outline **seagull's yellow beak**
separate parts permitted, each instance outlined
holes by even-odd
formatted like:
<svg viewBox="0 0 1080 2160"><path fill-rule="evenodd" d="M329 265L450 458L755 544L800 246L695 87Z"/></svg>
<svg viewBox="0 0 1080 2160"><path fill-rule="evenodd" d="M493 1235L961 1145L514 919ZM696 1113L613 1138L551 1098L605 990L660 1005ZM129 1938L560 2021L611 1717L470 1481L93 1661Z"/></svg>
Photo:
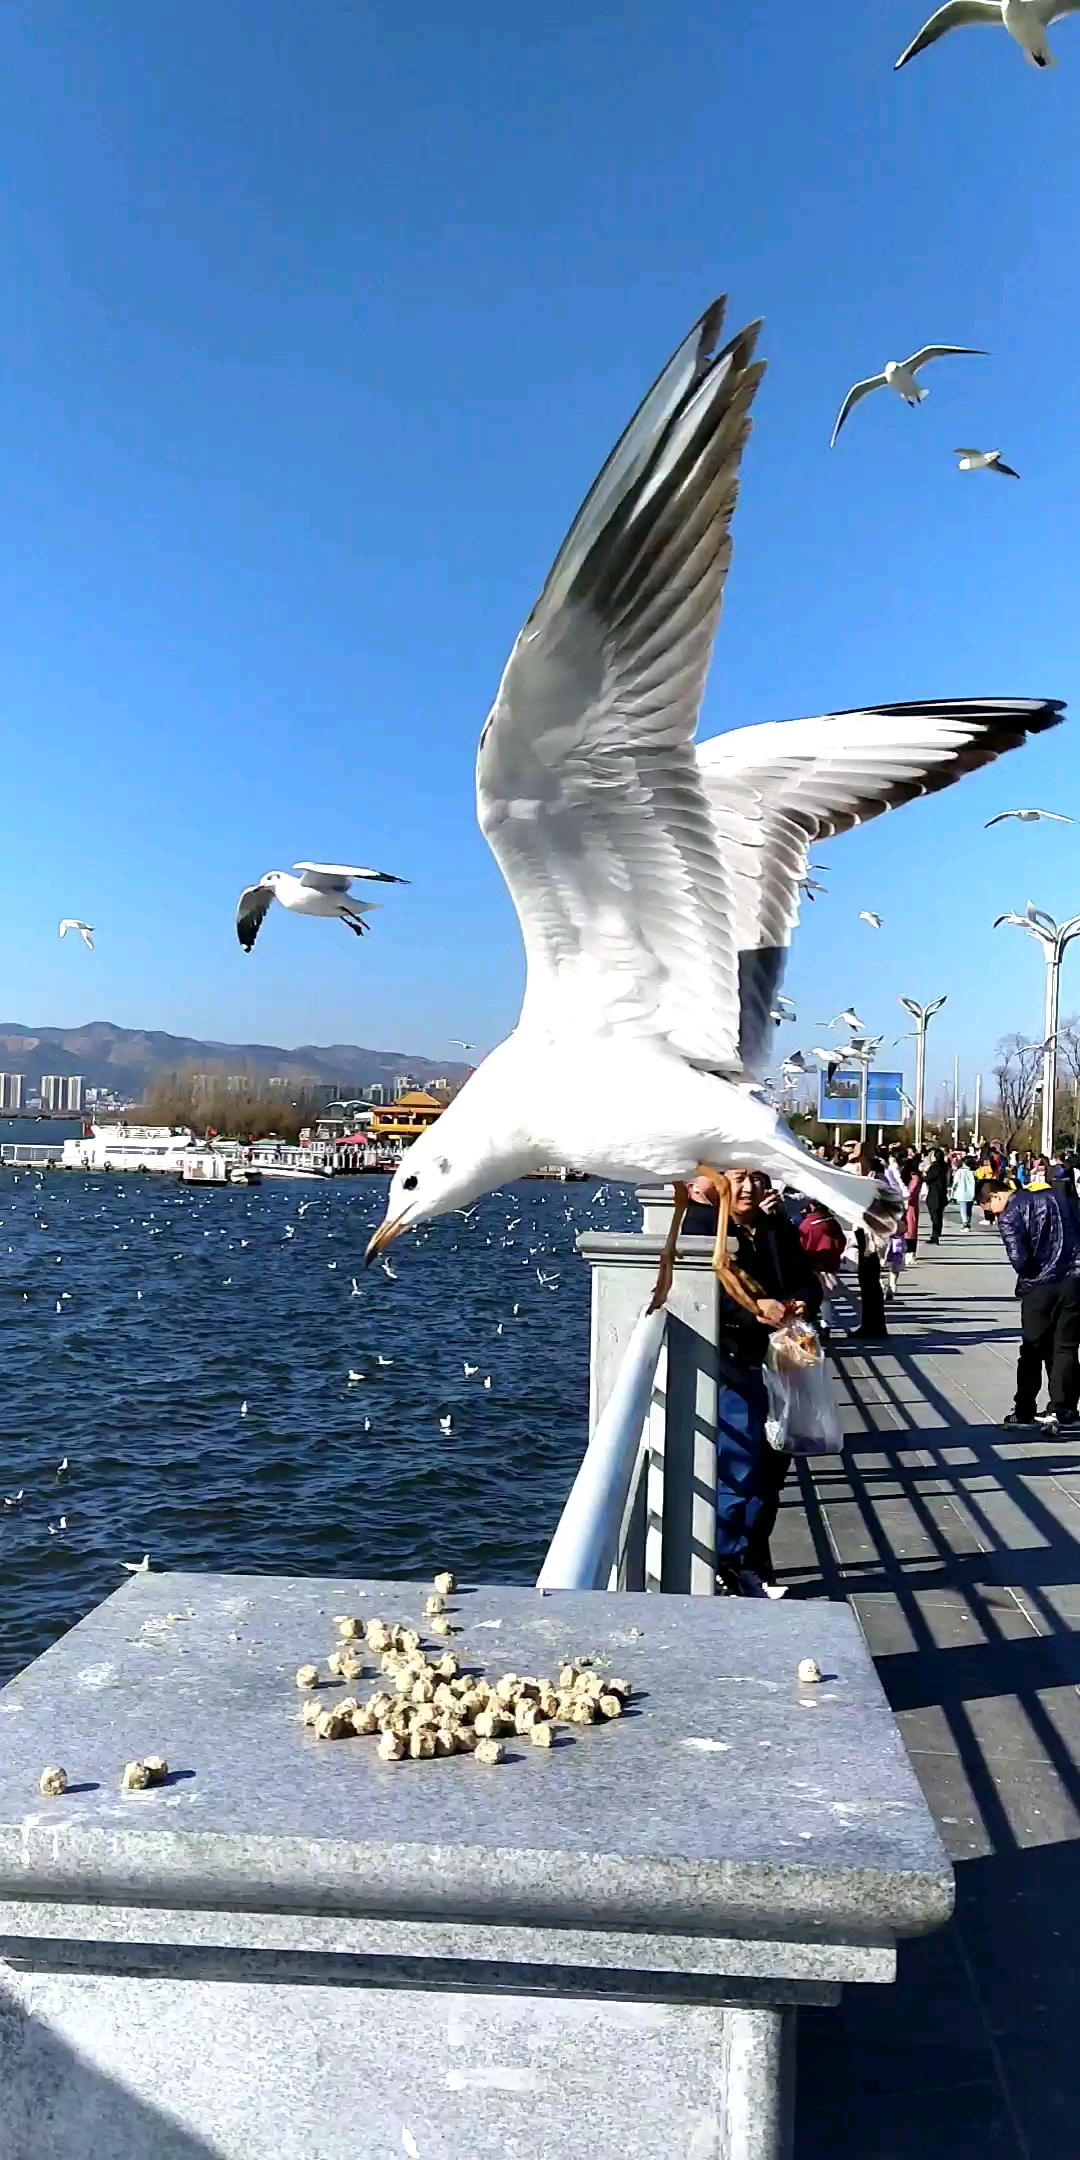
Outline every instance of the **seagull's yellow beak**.
<svg viewBox="0 0 1080 2160"><path fill-rule="evenodd" d="M365 1251L364 1262L365 1268L382 1251L395 1241L405 1227L405 1215L401 1214L393 1218L386 1218L378 1227L371 1238Z"/></svg>

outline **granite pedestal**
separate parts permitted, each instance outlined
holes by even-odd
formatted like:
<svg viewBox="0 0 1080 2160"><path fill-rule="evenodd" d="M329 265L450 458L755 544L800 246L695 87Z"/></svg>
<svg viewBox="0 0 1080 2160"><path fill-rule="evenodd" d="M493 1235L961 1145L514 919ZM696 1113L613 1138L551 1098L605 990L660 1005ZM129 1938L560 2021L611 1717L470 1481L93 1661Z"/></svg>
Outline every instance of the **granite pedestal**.
<svg viewBox="0 0 1080 2160"><path fill-rule="evenodd" d="M790 2150L795 2009L834 2001L843 1983L891 1980L896 1937L937 1927L952 1909L952 1876L851 1612L837 1604L790 1607L688 1597L466 1589L452 1599L457 1655L490 1674L553 1672L567 1655L589 1655L632 1684L633 1702L619 1721L565 1733L549 1753L514 1740L495 1769L468 1758L383 1764L369 1739L318 1743L300 1723L295 1668L326 1658L340 1612L420 1622L424 1590L414 1585L162 1574L135 1578L0 1694L0 2157L9 2160L303 2160L600 2160L778 2160ZM142 1793L117 1790L124 1762L150 1752L168 1757L169 1783ZM63 1799L42 1799L37 1782L46 1763L63 1763L72 1783ZM795 1667L816 1657L823 1684L801 1688Z"/></svg>

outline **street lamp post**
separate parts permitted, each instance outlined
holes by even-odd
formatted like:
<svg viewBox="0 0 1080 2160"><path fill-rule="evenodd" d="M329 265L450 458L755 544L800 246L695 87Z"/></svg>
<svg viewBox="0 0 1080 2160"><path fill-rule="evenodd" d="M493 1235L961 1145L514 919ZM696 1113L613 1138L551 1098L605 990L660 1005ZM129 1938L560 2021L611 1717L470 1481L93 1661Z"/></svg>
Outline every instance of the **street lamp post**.
<svg viewBox="0 0 1080 2160"><path fill-rule="evenodd" d="M916 1077L914 1147L917 1153L922 1148L925 1099L926 1032L930 1020L946 1002L945 994L923 1006L908 997L900 996L899 1002L915 1021L916 1046Z"/></svg>
<svg viewBox="0 0 1080 2160"><path fill-rule="evenodd" d="M1011 911L996 919L994 927L1007 923L1020 927L1042 944L1046 969L1042 1071L1041 1151L1048 1158L1053 1153L1055 1104L1057 1080L1057 1045L1061 963L1066 946L1080 933L1080 914L1059 925L1049 914L1034 908L1030 900L1023 915Z"/></svg>

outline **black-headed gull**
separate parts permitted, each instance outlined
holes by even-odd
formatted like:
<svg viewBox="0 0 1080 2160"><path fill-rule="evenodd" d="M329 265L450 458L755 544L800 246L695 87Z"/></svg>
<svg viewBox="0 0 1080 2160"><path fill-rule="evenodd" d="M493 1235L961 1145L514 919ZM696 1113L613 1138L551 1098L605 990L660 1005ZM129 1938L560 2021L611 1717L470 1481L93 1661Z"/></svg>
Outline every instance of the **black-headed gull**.
<svg viewBox="0 0 1080 2160"><path fill-rule="evenodd" d="M88 949L93 950L94 926L75 918L65 918L59 922L59 935L62 940L69 931L76 931Z"/></svg>
<svg viewBox="0 0 1080 2160"><path fill-rule="evenodd" d="M1020 478L1017 471L1004 462L1002 453L999 449L981 450L974 448L956 448L953 453L958 459L958 470L962 472L973 472L985 470L993 470L1005 476Z"/></svg>
<svg viewBox="0 0 1080 2160"><path fill-rule="evenodd" d="M835 424L830 443L833 448L852 408L871 392L887 387L895 391L910 406L917 406L929 393L916 379L918 370L933 359L957 355L988 356L981 349L944 345L927 345L902 362L888 361L880 374L856 383L846 395Z"/></svg>
<svg viewBox="0 0 1080 2160"><path fill-rule="evenodd" d="M998 813L987 822L984 829L989 829L1001 822L1014 819L1026 823L1046 820L1073 823L1077 820L1063 813L1058 813L1036 808L1021 808Z"/></svg>
<svg viewBox="0 0 1080 2160"><path fill-rule="evenodd" d="M882 918L875 911L865 910L859 912L858 920L865 922L876 930L880 930L882 926Z"/></svg>
<svg viewBox="0 0 1080 2160"><path fill-rule="evenodd" d="M943 786L1060 720L1061 706L1042 699L907 704L739 729L695 745L695 731L728 565L738 469L759 376L755 325L718 350L721 303L711 306L659 376L589 492L510 658L479 743L477 814L517 906L527 957L526 994L516 1031L483 1060L433 1126L418 1136L392 1177L385 1217L366 1248L369 1261L408 1229L555 1161L578 1165L610 1181L673 1180L680 1211L699 1165L717 1175L722 1204L714 1265L733 1295L749 1298L727 1260L727 1168L751 1164L821 1200L850 1225L890 1235L900 1196L809 1156L753 1085L772 1054L774 1005L813 845L890 807ZM671 1231L654 1297L665 1297L678 1222Z"/></svg>
<svg viewBox="0 0 1080 2160"><path fill-rule="evenodd" d="M376 905L352 898L350 887L355 880L395 883L408 882L394 874L366 867L329 865L304 862L293 865L301 876L273 869L239 896L236 921L237 935L244 950L250 953L268 909L276 898L287 910L309 916L337 918L358 935L366 928L362 918Z"/></svg>
<svg viewBox="0 0 1080 2160"><path fill-rule="evenodd" d="M1004 27L1018 44L1029 64L1041 68L1054 67L1057 61L1047 42L1046 31L1050 24L1080 9L1080 0L946 0L946 4L933 14L894 64L899 69L950 31L958 27L981 25Z"/></svg>

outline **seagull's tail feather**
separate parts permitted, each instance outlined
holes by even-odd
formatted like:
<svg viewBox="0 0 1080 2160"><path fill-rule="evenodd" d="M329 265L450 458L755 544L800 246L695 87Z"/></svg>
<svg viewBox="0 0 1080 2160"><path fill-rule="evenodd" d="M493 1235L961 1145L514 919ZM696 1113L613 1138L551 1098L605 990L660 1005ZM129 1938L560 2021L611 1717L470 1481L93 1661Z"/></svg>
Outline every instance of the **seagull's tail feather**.
<svg viewBox="0 0 1080 2160"><path fill-rule="evenodd" d="M776 1173L785 1183L819 1201L835 1214L849 1231L863 1230L878 1250L883 1250L896 1231L905 1214L907 1200L891 1184L867 1179L851 1172L838 1170L809 1155L801 1156L797 1168L785 1149L785 1159Z"/></svg>

